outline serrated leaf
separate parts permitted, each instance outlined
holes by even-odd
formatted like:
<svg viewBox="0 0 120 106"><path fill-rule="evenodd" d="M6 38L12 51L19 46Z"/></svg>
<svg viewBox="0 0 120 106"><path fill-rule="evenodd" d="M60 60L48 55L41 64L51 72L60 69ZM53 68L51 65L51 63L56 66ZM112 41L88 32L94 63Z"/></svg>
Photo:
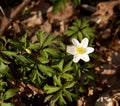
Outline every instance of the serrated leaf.
<svg viewBox="0 0 120 106"><path fill-rule="evenodd" d="M71 30L68 29L64 34L68 36L68 37L76 33L75 31Z"/></svg>
<svg viewBox="0 0 120 106"><path fill-rule="evenodd" d="M58 66L61 72L62 70L63 72L63 68L64 60L63 59L59 62Z"/></svg>
<svg viewBox="0 0 120 106"><path fill-rule="evenodd" d="M29 60L22 55L16 55L15 57L19 60L24 63L29 63Z"/></svg>
<svg viewBox="0 0 120 106"><path fill-rule="evenodd" d="M46 38L43 44L43 48L52 44L54 42L52 41L54 36L52 35L54 34L49 34Z"/></svg>
<svg viewBox="0 0 120 106"><path fill-rule="evenodd" d="M49 59L48 59L45 57L38 57L37 60L39 61L43 64L49 63Z"/></svg>
<svg viewBox="0 0 120 106"><path fill-rule="evenodd" d="M48 76L51 77L55 72L52 68L46 65L38 64L38 68L41 69L39 70Z"/></svg>
<svg viewBox="0 0 120 106"><path fill-rule="evenodd" d="M27 34L28 33L24 34L21 40L24 44L25 49L27 46Z"/></svg>
<svg viewBox="0 0 120 106"><path fill-rule="evenodd" d="M62 95L62 92L59 98L58 103L62 106L66 104L67 104Z"/></svg>
<svg viewBox="0 0 120 106"><path fill-rule="evenodd" d="M76 82L66 82L64 86L65 86L66 89L71 88L75 85Z"/></svg>
<svg viewBox="0 0 120 106"><path fill-rule="evenodd" d="M65 89L63 91L65 95L66 99L67 98L71 103L72 101L71 93Z"/></svg>
<svg viewBox="0 0 120 106"><path fill-rule="evenodd" d="M77 26L73 26L69 27L69 30L71 30L75 32L79 31L79 27Z"/></svg>
<svg viewBox="0 0 120 106"><path fill-rule="evenodd" d="M64 73L64 75L63 73L61 77L68 80L72 80L73 79L73 75L72 75L68 73Z"/></svg>
<svg viewBox="0 0 120 106"><path fill-rule="evenodd" d="M78 27L79 28L81 28L81 20L77 19L76 19L74 23L72 24Z"/></svg>
<svg viewBox="0 0 120 106"><path fill-rule="evenodd" d="M48 58L48 54L43 50L40 50L40 55L43 57Z"/></svg>
<svg viewBox="0 0 120 106"><path fill-rule="evenodd" d="M3 99L4 97L4 101L5 100L9 99L17 94L18 90L14 89L9 89L9 90L5 92Z"/></svg>
<svg viewBox="0 0 120 106"><path fill-rule="evenodd" d="M83 18L82 21L81 25L82 24L81 26L82 28L89 27L89 20L87 18Z"/></svg>
<svg viewBox="0 0 120 106"><path fill-rule="evenodd" d="M60 90L60 87L51 86L45 85L43 89L44 89L44 91L48 94L54 93Z"/></svg>
<svg viewBox="0 0 120 106"><path fill-rule="evenodd" d="M37 39L39 42L41 47L42 47L45 39L45 32L44 32L40 30L37 34L36 37L37 35Z"/></svg>
<svg viewBox="0 0 120 106"><path fill-rule="evenodd" d="M64 66L63 72L66 72L72 70L74 68L70 65L72 65L72 61L69 62L69 63Z"/></svg>
<svg viewBox="0 0 120 106"><path fill-rule="evenodd" d="M55 86L57 85L62 86L61 81L61 80L60 76L56 77L58 76L54 75L53 78Z"/></svg>
<svg viewBox="0 0 120 106"><path fill-rule="evenodd" d="M18 54L16 52L10 51L2 51L0 52L7 56L11 58L13 57L11 56L16 56Z"/></svg>
<svg viewBox="0 0 120 106"><path fill-rule="evenodd" d="M51 100L49 99L51 99L53 95L49 95L45 97L44 102L47 102Z"/></svg>
<svg viewBox="0 0 120 106"><path fill-rule="evenodd" d="M49 55L55 58L59 57L60 53L60 51L56 49L52 48L45 48L44 51L49 54L51 54Z"/></svg>
<svg viewBox="0 0 120 106"><path fill-rule="evenodd" d="M34 44L30 42L29 45L29 47L27 48L35 50L39 49L39 46L36 44Z"/></svg>

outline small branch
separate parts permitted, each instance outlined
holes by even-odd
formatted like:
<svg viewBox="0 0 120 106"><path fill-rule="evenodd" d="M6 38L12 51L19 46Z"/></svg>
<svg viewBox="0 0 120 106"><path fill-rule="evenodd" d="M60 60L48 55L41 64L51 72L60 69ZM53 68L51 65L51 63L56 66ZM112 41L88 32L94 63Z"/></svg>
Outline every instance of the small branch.
<svg viewBox="0 0 120 106"><path fill-rule="evenodd" d="M9 26L13 21L17 15L22 9L23 8L32 0L24 0L11 14L9 19L8 19L6 23L3 22L5 22L3 18L0 30L0 36L2 36L4 32ZM4 16L4 18L5 18L5 17Z"/></svg>

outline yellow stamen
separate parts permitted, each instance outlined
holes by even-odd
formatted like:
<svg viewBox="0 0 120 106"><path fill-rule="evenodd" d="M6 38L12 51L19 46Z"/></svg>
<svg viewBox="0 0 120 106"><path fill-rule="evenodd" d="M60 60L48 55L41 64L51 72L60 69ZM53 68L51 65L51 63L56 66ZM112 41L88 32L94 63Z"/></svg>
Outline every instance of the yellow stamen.
<svg viewBox="0 0 120 106"><path fill-rule="evenodd" d="M85 48L81 46L80 46L76 48L76 53L80 54L84 54L85 52Z"/></svg>

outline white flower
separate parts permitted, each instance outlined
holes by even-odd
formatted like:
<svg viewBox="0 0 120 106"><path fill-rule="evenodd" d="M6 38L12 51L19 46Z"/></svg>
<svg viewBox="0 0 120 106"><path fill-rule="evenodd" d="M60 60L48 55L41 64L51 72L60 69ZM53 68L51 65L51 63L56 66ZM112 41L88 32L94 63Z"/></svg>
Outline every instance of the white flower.
<svg viewBox="0 0 120 106"><path fill-rule="evenodd" d="M71 54L73 55L73 62L77 63L80 59L86 62L88 62L90 59L88 55L88 54L93 52L94 50L94 48L90 47L88 47L88 41L89 43L88 38L84 38L81 42L81 44L77 39L73 38L72 41L73 45L71 46L67 46L67 50L66 51Z"/></svg>

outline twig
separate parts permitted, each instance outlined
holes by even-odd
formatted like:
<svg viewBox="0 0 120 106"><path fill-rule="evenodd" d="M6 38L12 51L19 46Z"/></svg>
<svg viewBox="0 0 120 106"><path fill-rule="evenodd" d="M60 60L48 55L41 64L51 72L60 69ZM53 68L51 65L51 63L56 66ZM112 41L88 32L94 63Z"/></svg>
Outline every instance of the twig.
<svg viewBox="0 0 120 106"><path fill-rule="evenodd" d="M24 0L11 14L9 19L8 19L6 23L4 23L4 19L3 19L0 30L0 36L3 35L4 32L9 26L15 18L17 15L22 9L23 8L32 0Z"/></svg>

